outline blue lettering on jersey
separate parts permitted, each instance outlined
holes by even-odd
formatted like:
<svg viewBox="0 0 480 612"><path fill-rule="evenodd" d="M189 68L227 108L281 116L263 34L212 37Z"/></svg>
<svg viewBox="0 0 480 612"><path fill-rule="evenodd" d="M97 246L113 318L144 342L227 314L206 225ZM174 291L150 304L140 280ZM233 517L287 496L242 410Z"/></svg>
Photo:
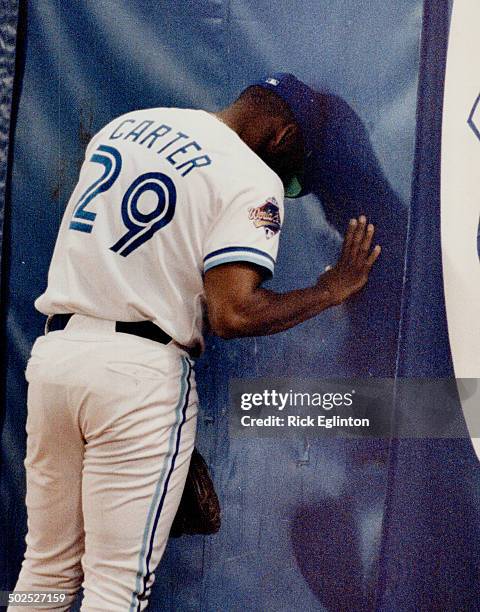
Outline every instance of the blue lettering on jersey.
<svg viewBox="0 0 480 612"><path fill-rule="evenodd" d="M135 128L130 131L124 138L126 140L132 136L133 136L132 140L135 141L153 124L153 121L147 121L149 120L141 122L136 128Z"/></svg>
<svg viewBox="0 0 480 612"><path fill-rule="evenodd" d="M150 148L154 145L156 140L164 136L172 130L171 127L163 124L149 133L145 138L141 140L139 144L143 145L148 142L147 147Z"/></svg>
<svg viewBox="0 0 480 612"><path fill-rule="evenodd" d="M166 144L162 146L158 151L157 149L157 154L161 153L173 144L177 142L177 141L181 139L186 138L188 139L188 135L185 134L181 132L177 132L177 136Z"/></svg>
<svg viewBox="0 0 480 612"><path fill-rule="evenodd" d="M123 198L121 208L122 219L128 231L110 249L125 257L149 239L160 229L168 224L174 216L177 196L175 186L171 178L160 172L149 172L138 177L127 190ZM157 204L154 210L148 213L142 213L138 207L139 198L147 191L153 191L157 197Z"/></svg>
<svg viewBox="0 0 480 612"><path fill-rule="evenodd" d="M174 183L170 177L160 172L148 172L137 177L127 189L122 199L121 208L121 214L124 225L128 230L110 249L124 257L126 257L152 237L156 232L171 222L175 212L177 193ZM103 165L104 171L101 177L97 179L84 191L75 208L70 224L69 229L91 234L97 214L85 208L99 193L108 191L118 178L122 167L122 160L120 152L112 146L100 145L93 154L89 161ZM149 212L142 212L139 207L139 201L142 195L147 192L154 192L157 197L157 202L154 209Z"/></svg>
<svg viewBox="0 0 480 612"><path fill-rule="evenodd" d="M183 168L186 168L184 172L181 173L182 176L186 176L189 172L196 168L209 165L212 163L210 158L206 154L201 156L197 157L187 161L180 165L176 166L176 169L179 170Z"/></svg>
<svg viewBox="0 0 480 612"><path fill-rule="evenodd" d="M128 123L135 123L136 120L132 119L128 119L121 122L112 133L110 137L110 139L114 139L121 138L125 136L125 132L120 131L123 126Z"/></svg>
<svg viewBox="0 0 480 612"><path fill-rule="evenodd" d="M194 141L191 142L175 150L166 157L167 161L169 161L170 164L174 165L177 163L174 158L177 154L182 153L186 153L191 146L197 150L201 150L201 146L197 143Z"/></svg>
<svg viewBox="0 0 480 612"><path fill-rule="evenodd" d="M92 231L94 222L97 214L85 208L99 193L107 191L114 183L117 179L122 166L122 160L119 152L113 147L100 145L91 157L90 161L104 166L104 172L101 177L88 187L81 196L74 211L69 227L71 229L88 233Z"/></svg>
<svg viewBox="0 0 480 612"><path fill-rule="evenodd" d="M203 152L200 144L181 131L174 131L172 127L164 124L158 125L150 131L155 122L151 120L126 119L120 122L111 134L109 139L118 139L129 140L138 144L154 150L157 155L164 154L166 159L183 177L189 174L192 170L213 164L211 158L206 154L189 157L190 151ZM164 136L170 135L169 139L164 142ZM126 128L127 123L135 125L130 125Z"/></svg>

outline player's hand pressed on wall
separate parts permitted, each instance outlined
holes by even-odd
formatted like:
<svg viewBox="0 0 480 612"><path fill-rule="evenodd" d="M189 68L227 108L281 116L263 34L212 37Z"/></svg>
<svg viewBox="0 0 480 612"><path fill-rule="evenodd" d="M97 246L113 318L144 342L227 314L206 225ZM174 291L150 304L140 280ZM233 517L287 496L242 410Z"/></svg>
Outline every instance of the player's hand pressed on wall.
<svg viewBox="0 0 480 612"><path fill-rule="evenodd" d="M328 288L334 304L340 304L362 289L368 281L369 274L382 249L379 245L371 248L375 227L371 224L367 224L367 218L363 215L356 219L351 219L345 236L340 257L337 264L320 276L317 283L318 286Z"/></svg>
<svg viewBox="0 0 480 612"><path fill-rule="evenodd" d="M318 314L329 307L340 304L363 287L366 283L371 270L380 253L380 247L371 248L374 231L373 225L367 223L366 217L362 216L357 220L352 220L347 231L339 260L333 268L321 275L314 286L282 293L277 293L262 287L263 276L257 267L244 262L237 262L217 266L207 271L205 278L205 289L208 312L211 329L218 335L227 338L255 335L267 335L288 329Z"/></svg>

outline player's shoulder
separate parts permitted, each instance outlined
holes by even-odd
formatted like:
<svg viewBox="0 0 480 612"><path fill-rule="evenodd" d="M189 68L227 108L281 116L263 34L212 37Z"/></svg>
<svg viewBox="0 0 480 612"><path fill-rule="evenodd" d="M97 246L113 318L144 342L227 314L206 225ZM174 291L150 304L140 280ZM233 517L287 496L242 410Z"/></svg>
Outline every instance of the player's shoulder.
<svg viewBox="0 0 480 612"><path fill-rule="evenodd" d="M229 185L233 187L238 183L243 190L250 182L251 185L258 184L268 186L278 194L283 194L283 184L280 178L240 137L237 133L212 113L205 113L206 117L201 116L211 136L211 141L216 151L216 156L219 170Z"/></svg>
<svg viewBox="0 0 480 612"><path fill-rule="evenodd" d="M185 124L189 123L191 129L199 138L215 162L209 169L215 182L227 193L237 190L255 189L259 186L276 195L278 199L283 199L284 193L283 183L279 177L240 137L236 132L225 123L214 113L199 109L173 109L177 111L184 111L182 116L185 120Z"/></svg>
<svg viewBox="0 0 480 612"><path fill-rule="evenodd" d="M232 189L241 192L246 191L255 192L257 191L268 192L279 200L283 201L284 193L284 186L279 176L251 149L241 139L238 148L232 152L225 161L227 167L223 176L227 177Z"/></svg>

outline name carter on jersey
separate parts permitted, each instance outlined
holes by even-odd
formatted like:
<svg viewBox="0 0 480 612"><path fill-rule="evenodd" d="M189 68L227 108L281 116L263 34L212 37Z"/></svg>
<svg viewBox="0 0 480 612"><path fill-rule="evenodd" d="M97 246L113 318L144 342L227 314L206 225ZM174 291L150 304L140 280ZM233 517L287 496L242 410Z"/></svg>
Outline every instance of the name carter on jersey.
<svg viewBox="0 0 480 612"><path fill-rule="evenodd" d="M165 158L176 170L180 171L181 176L185 176L195 168L211 165L212 161L207 154L198 155L185 159L186 155L196 152L202 151L202 146L181 131L176 131L171 126L161 123L152 129L155 123L152 119L139 121L133 118L121 121L115 128L108 139L112 140L121 139L126 141L130 140L151 149L155 146L162 145L155 151L158 155L163 153Z"/></svg>

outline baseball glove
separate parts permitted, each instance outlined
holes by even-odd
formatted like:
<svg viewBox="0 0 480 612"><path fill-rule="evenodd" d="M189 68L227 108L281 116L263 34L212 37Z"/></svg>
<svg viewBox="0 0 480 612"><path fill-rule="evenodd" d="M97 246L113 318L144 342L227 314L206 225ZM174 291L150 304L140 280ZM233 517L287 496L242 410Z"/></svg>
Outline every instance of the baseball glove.
<svg viewBox="0 0 480 612"><path fill-rule="evenodd" d="M183 493L170 533L170 537L179 537L183 535L193 535L197 534L208 535L218 532L221 522L221 511L218 498L206 464L201 454L194 448Z"/></svg>

